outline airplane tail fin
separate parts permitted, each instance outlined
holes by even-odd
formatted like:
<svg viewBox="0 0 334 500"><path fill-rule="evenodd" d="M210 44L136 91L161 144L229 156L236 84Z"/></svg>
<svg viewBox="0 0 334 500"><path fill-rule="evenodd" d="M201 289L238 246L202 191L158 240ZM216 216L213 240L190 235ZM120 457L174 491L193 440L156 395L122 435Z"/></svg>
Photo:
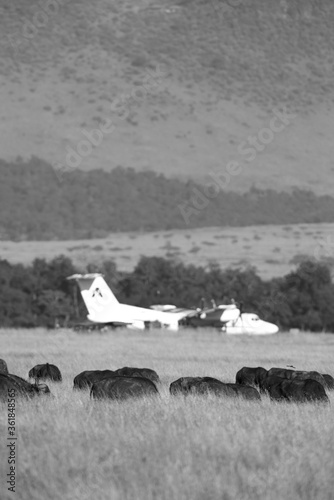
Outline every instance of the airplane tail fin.
<svg viewBox="0 0 334 500"><path fill-rule="evenodd" d="M88 319L95 322L107 322L105 319L112 308L120 304L105 281L102 274L96 273L91 273L89 274L75 274L66 278L69 280L75 280L78 284L84 301L88 311Z"/></svg>

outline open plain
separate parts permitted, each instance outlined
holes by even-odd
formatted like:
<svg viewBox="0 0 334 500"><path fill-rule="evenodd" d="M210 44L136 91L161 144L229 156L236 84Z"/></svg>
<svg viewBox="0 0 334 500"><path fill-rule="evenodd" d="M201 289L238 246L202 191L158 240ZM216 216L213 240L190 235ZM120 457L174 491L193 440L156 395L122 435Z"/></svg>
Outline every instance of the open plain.
<svg viewBox="0 0 334 500"><path fill-rule="evenodd" d="M330 265L334 259L334 244L333 240L334 224L330 223L315 224L265 225L242 227L213 227L183 230L158 231L145 233L135 232L114 233L103 239L95 239L64 241L0 241L0 258L8 260L12 264L20 263L29 266L35 258L44 258L48 261L62 254L68 256L83 273L88 264L94 264L97 269L104 261L113 260L120 271L132 272L141 256L156 256L204 267L212 263L218 263L221 268L255 266L262 279L283 276L295 268L302 258L328 259Z"/></svg>
<svg viewBox="0 0 334 500"><path fill-rule="evenodd" d="M237 371L243 366L261 366L265 367L293 365L298 369L308 369L333 374L334 336L329 334L283 333L264 338L242 336L232 337L213 330L184 330L172 333L161 330L142 332L123 330L101 333L75 333L69 330L0 330L1 358L6 359L10 372L25 377L35 364L47 362L56 364L62 372L63 383L48 383L54 398L43 396L30 401L17 401L16 413L18 469L15 495L6 488L6 476L8 469L6 446L7 439L6 404L1 405L1 499L68 500L154 500L247 500L333 500L334 483L333 468L334 440L333 395L329 393L331 405L273 403L265 396L258 402L212 397L171 397L168 391L169 384L181 376L206 375L233 382ZM161 377L160 397L121 402L91 401L87 391L73 391L73 377L85 369L115 369L124 366L153 367Z"/></svg>

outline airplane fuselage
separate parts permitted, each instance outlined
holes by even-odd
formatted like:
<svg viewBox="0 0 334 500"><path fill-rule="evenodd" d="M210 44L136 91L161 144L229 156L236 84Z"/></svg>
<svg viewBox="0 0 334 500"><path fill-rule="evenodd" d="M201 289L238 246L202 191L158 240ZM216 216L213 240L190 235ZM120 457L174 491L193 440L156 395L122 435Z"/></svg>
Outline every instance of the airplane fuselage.
<svg viewBox="0 0 334 500"><path fill-rule="evenodd" d="M229 322L223 327L223 331L224 331L228 334L238 334L261 335L268 335L277 333L279 329L275 324L260 319L257 315L250 313L244 313L234 322Z"/></svg>
<svg viewBox="0 0 334 500"><path fill-rule="evenodd" d="M176 313L171 313L148 309L119 303L113 307L110 311L106 311L95 317L90 315L87 316L89 320L99 323L123 323L141 329L145 328L145 323L152 323L157 322L164 326L166 326L171 329L178 329L178 321L181 316Z"/></svg>

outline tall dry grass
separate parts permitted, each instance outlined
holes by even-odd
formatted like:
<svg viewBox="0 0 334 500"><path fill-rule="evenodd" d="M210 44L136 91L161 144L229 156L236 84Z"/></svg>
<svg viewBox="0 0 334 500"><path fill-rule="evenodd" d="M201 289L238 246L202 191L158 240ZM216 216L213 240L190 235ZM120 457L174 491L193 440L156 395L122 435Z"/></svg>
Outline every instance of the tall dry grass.
<svg viewBox="0 0 334 500"><path fill-rule="evenodd" d="M333 499L334 483L333 469L334 439L333 409L331 405L272 403L265 397L261 403L212 397L169 397L168 384L182 375L211 375L225 381L233 381L237 370L244 365L269 367L291 364L298 368L334 373L333 356L334 336L321 334L280 334L269 338L230 337L208 330L173 333L163 331L137 332L123 330L100 334L76 334L70 331L47 332L41 330L0 330L1 356L7 361L10 371L25 377L34 364L48 361L57 364L63 373L63 384L49 383L54 399L45 397L27 402L18 402L17 419L18 480L15 494L8 492L5 482L6 469L6 407L1 413L1 498L72 500L110 499L115 500L210 500L260 500L325 500ZM84 369L118 368L125 365L151 367L161 375L160 397L122 402L91 402L88 392L73 392L73 377Z"/></svg>

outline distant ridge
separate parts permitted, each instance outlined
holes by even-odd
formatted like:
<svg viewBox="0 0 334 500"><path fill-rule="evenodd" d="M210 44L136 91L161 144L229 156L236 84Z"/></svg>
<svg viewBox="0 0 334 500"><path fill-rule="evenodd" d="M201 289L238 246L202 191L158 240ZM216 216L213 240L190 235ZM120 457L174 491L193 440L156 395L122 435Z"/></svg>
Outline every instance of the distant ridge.
<svg viewBox="0 0 334 500"><path fill-rule="evenodd" d="M105 237L109 232L147 231L216 226L246 226L260 224L280 224L334 222L334 198L329 196L317 196L310 191L295 190L291 193L252 189L244 194L220 191L211 199L205 197L205 186L191 182L169 179L152 171L136 172L132 169L119 167L110 172L99 170L84 171L76 170L64 174L60 183L55 172L48 163L33 157L29 162L17 160L14 164L0 160L0 240L61 240ZM184 210L191 215L184 218Z"/></svg>

